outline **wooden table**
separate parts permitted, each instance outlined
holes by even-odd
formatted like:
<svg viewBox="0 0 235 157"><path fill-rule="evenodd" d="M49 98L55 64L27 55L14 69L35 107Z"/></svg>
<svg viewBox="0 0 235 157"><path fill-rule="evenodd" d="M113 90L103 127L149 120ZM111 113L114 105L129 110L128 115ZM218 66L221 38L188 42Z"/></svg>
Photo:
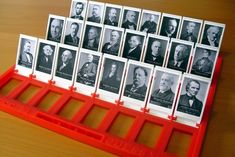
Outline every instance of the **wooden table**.
<svg viewBox="0 0 235 157"><path fill-rule="evenodd" d="M228 157L235 156L235 150L233 147L235 143L235 86L230 82L235 79L235 48L234 44L235 38L235 15L234 17L235 3L233 0L199 0L195 1L177 0L174 1L170 0L127 0L123 1L113 0L101 0L107 2L159 11L207 20L220 22L226 24L226 29L221 49L221 53L223 56L223 63L222 70L209 123L201 155L201 157L218 156ZM78 142L55 133L19 119L0 111L0 157L32 157L37 156L50 157L54 156L59 157L77 156L82 157L116 156ZM68 16L70 7L70 0L41 0L37 1L33 0L0 0L0 48L1 52L0 63L0 73L2 73L15 63L16 53L19 34L25 34L37 37L44 38L46 31L48 14L55 14L64 16Z"/></svg>

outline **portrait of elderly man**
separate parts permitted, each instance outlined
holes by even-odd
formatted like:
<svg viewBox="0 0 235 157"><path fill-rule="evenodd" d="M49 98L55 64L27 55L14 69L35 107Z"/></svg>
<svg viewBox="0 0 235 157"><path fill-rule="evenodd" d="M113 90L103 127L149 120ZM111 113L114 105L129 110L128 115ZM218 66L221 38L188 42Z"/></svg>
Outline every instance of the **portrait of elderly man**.
<svg viewBox="0 0 235 157"><path fill-rule="evenodd" d="M98 23L102 22L101 21L101 6L99 5L93 5L91 13L91 16L87 18L87 21Z"/></svg>
<svg viewBox="0 0 235 157"><path fill-rule="evenodd" d="M120 47L120 35L118 31L116 30L112 30L110 34L110 38L109 42L107 42L103 45L102 50L103 53L106 53L118 56L119 51Z"/></svg>
<svg viewBox="0 0 235 157"><path fill-rule="evenodd" d="M81 2L77 2L74 6L74 10L75 14L72 16L70 17L76 19L83 20L84 18L82 15L83 9L84 11L84 6L85 4Z"/></svg>
<svg viewBox="0 0 235 157"><path fill-rule="evenodd" d="M63 28L64 21L60 19L52 18L51 21L50 25L47 39L52 41L59 42L61 41L61 37Z"/></svg>
<svg viewBox="0 0 235 157"><path fill-rule="evenodd" d="M197 42L197 36L195 30L196 32L196 23L191 21L189 21L186 26L184 30L183 28L180 39L193 42Z"/></svg>
<svg viewBox="0 0 235 157"><path fill-rule="evenodd" d="M174 78L172 74L167 73L163 73L160 79L160 82L158 87L152 94L150 99L150 103L164 107L168 108L172 108L172 106L174 99L175 95L171 89L174 83Z"/></svg>
<svg viewBox="0 0 235 157"><path fill-rule="evenodd" d="M21 47L21 51L19 57L18 64L20 65L28 68L32 68L33 60L33 56L31 52L32 46L32 42L31 44L30 40L23 40Z"/></svg>
<svg viewBox="0 0 235 157"><path fill-rule="evenodd" d="M144 101L146 94L147 88L146 83L148 75L146 68L140 66L136 66L133 71L133 77L132 84L127 84L124 91L124 96L126 96L132 98L137 99L141 101Z"/></svg>
<svg viewBox="0 0 235 157"><path fill-rule="evenodd" d="M160 35L165 36L172 38L176 38L178 25L177 19L172 18L168 18L168 17L163 20L163 21L161 30Z"/></svg>
<svg viewBox="0 0 235 157"><path fill-rule="evenodd" d="M204 38L203 38L201 43L207 45L215 47L218 47L219 45L220 31L219 27L215 26L210 26L206 31L206 35L204 35Z"/></svg>
<svg viewBox="0 0 235 157"><path fill-rule="evenodd" d="M127 29L136 30L137 28L137 22L138 16L136 11L129 10L128 9L124 20L121 27Z"/></svg>
<svg viewBox="0 0 235 157"><path fill-rule="evenodd" d="M118 12L118 9L114 8L109 8L107 17L105 19L104 23L105 25L118 26L118 20L117 22L118 19L117 18L118 14L117 16Z"/></svg>
<svg viewBox="0 0 235 157"><path fill-rule="evenodd" d="M173 55L173 57L169 59L168 64L168 66L166 67L178 70L185 72L187 69L188 64L189 56L190 55L189 50L187 46L182 44L178 44L175 48L175 49L171 55Z"/></svg>
<svg viewBox="0 0 235 157"><path fill-rule="evenodd" d="M97 51L98 49L99 44L99 40L100 34L97 27L93 26L89 26L89 28L88 26L85 32L85 36L83 44L83 48L85 48L91 50Z"/></svg>
<svg viewBox="0 0 235 157"><path fill-rule="evenodd" d="M158 19L156 19L157 16L153 14L147 14L147 19L142 26L141 25L140 31L154 34L155 32L156 34L157 23L156 23Z"/></svg>
<svg viewBox="0 0 235 157"><path fill-rule="evenodd" d="M70 29L70 34L66 35L64 41L64 43L70 45L74 46L78 46L80 38L79 40L79 37L77 36L78 34L79 28L79 24L75 22L73 22L72 24L71 22Z"/></svg>

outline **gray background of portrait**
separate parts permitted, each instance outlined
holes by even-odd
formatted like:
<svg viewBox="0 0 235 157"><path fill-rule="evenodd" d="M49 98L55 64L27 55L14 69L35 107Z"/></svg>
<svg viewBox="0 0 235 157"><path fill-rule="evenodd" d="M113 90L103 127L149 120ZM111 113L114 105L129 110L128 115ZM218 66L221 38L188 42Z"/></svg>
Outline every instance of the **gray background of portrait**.
<svg viewBox="0 0 235 157"><path fill-rule="evenodd" d="M144 22L148 20L148 15L154 15L155 17L155 21L157 25L159 20L159 15L157 15L150 13L143 13L142 22L141 20L141 25L140 25L141 27L144 23ZM158 25L157 26L158 28ZM157 31L157 30L156 29L156 31Z"/></svg>
<svg viewBox="0 0 235 157"><path fill-rule="evenodd" d="M194 31L193 35L194 34L196 37L198 41L198 36L201 23L200 23L193 21L185 20L183 21L182 30L180 36L180 40L182 38L182 34L187 32L186 27L187 26L189 22L194 22L196 25Z"/></svg>
<svg viewBox="0 0 235 157"><path fill-rule="evenodd" d="M138 24L137 21L138 23L138 19L140 15L140 12L133 10L130 11L134 11L136 14L135 23L137 26L138 27L138 25L136 24ZM122 23L126 22L125 20L126 18L126 16L127 12L131 9L125 9L123 15L122 19Z"/></svg>
<svg viewBox="0 0 235 157"><path fill-rule="evenodd" d="M75 6L77 2L76 0L76 2L74 1L72 5L72 6L71 10L72 8L71 16L74 16L75 14ZM84 5L84 8L81 15L83 16L84 19L85 17L87 4L85 2L81 1Z"/></svg>
<svg viewBox="0 0 235 157"><path fill-rule="evenodd" d="M115 29L106 28L104 31L104 34L102 46L104 46L104 44L110 41L110 39L111 31ZM122 31L117 30L116 29L114 30L118 31L119 35L120 35L119 40L119 44L122 36Z"/></svg>
<svg viewBox="0 0 235 157"><path fill-rule="evenodd" d="M203 55L203 52L204 48L197 47L195 52L194 55L194 59L192 65L194 65L198 59L201 59ZM210 50L211 53L209 57L210 60L214 62L213 63L215 62L216 52L217 51Z"/></svg>
<svg viewBox="0 0 235 157"><path fill-rule="evenodd" d="M151 47L153 42L157 40L158 41L160 41L162 49L161 47L161 55L164 59L165 58L165 54L167 49L167 45L168 41L166 40L156 38L150 37L147 44L149 44L147 46L147 50L145 55L149 54L149 52L150 54L152 50Z"/></svg>
<svg viewBox="0 0 235 157"><path fill-rule="evenodd" d="M71 24L74 23L73 21L67 21L67 24L65 28L65 36L70 34L71 33L70 28ZM80 23L76 22L79 26L79 28L78 32L76 36L80 38L82 28L82 23ZM80 39L80 40L81 40L82 39Z"/></svg>
<svg viewBox="0 0 235 157"><path fill-rule="evenodd" d="M121 9L113 7L107 6L106 9L105 15L105 19L108 19L110 17L108 16L110 9L112 9L113 8L117 10L117 12L116 16L117 14L115 22L119 22L120 15Z"/></svg>
<svg viewBox="0 0 235 157"><path fill-rule="evenodd" d="M203 31L202 34L203 38L202 39L206 38L207 34L207 29L212 26L220 27L219 28L219 33L218 40L217 40L219 45L220 45L222 32L223 28L223 27L218 26L209 24L206 24L204 29L204 33Z"/></svg>
<svg viewBox="0 0 235 157"><path fill-rule="evenodd" d="M87 62L87 56L91 53L85 53L81 51L80 54L80 58L77 64L78 66L78 73L79 71L82 67L84 64L85 63ZM97 64L98 67L98 64L100 57L96 55L91 54L93 55L93 62Z"/></svg>
<svg viewBox="0 0 235 157"><path fill-rule="evenodd" d="M90 4L88 8L90 9L87 11L87 17L91 17L92 15L93 6L97 5L100 6L100 14L99 15L101 18L102 19L104 7L102 5L96 4Z"/></svg>

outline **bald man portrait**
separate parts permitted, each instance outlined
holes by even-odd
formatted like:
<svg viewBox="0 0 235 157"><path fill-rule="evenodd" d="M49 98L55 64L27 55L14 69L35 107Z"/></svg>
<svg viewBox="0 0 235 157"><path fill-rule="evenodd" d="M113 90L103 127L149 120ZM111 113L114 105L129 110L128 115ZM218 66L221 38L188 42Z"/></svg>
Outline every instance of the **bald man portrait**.
<svg viewBox="0 0 235 157"><path fill-rule="evenodd" d="M179 20L174 18L165 17L163 20L162 26L161 28L160 35L172 38L176 38L177 35L178 23Z"/></svg>

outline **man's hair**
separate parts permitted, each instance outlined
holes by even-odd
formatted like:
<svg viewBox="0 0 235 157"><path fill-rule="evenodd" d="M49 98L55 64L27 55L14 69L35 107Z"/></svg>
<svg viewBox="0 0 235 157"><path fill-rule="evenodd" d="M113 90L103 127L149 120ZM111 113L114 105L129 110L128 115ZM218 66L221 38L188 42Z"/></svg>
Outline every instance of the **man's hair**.
<svg viewBox="0 0 235 157"><path fill-rule="evenodd" d="M209 55L210 56L211 55L211 51L207 49L203 49L203 53L205 53L205 50Z"/></svg>
<svg viewBox="0 0 235 157"><path fill-rule="evenodd" d="M194 82L199 85L199 89L200 89L200 85L199 81L191 79L190 79L187 84L186 87L186 91L188 91L188 89L189 89L192 82Z"/></svg>
<svg viewBox="0 0 235 157"><path fill-rule="evenodd" d="M73 22L70 26L71 28L72 25L76 25L79 31L79 24L75 22Z"/></svg>
<svg viewBox="0 0 235 157"><path fill-rule="evenodd" d="M214 29L216 29L219 33L219 27L215 26L210 26L207 30L207 34L208 34Z"/></svg>
<svg viewBox="0 0 235 157"><path fill-rule="evenodd" d="M184 58L188 57L189 56L188 47L186 45L180 44L176 46L175 49L178 47L181 47L183 52L184 53L182 53Z"/></svg>
<svg viewBox="0 0 235 157"><path fill-rule="evenodd" d="M77 5L82 5L82 10L84 8L84 4L82 2L78 2L75 4L75 8Z"/></svg>
<svg viewBox="0 0 235 157"><path fill-rule="evenodd" d="M67 50L66 50L64 51L63 51L62 55L66 52L68 52L69 55L68 56L69 61L71 58L72 60L72 55L71 51Z"/></svg>
<svg viewBox="0 0 235 157"><path fill-rule="evenodd" d="M148 73L146 69L142 67L138 66L134 68L134 72L133 72L135 75L136 70L139 69L143 70L146 77L148 76Z"/></svg>

